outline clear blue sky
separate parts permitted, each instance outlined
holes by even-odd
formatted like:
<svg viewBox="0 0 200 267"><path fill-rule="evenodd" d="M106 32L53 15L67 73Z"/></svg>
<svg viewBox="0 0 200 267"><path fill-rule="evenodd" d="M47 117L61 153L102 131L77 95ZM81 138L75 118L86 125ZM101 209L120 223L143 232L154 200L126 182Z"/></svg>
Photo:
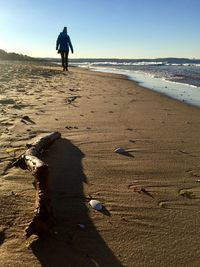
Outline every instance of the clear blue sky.
<svg viewBox="0 0 200 267"><path fill-rule="evenodd" d="M68 27L68 32L71 38L75 52L70 58L89 57L138 58L179 57L200 58L200 0L69 0L0 0L0 48L10 52L15 52L37 57L59 57L55 50L55 43L58 35L65 25Z"/></svg>

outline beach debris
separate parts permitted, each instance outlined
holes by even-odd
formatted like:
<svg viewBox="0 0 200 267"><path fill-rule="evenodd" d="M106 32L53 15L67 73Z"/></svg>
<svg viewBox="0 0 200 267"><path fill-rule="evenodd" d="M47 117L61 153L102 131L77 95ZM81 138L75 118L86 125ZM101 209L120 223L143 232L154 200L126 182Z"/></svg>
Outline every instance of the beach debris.
<svg viewBox="0 0 200 267"><path fill-rule="evenodd" d="M92 199L93 200L90 200L89 204L90 204L92 208L99 211L102 210L103 207L100 201Z"/></svg>
<svg viewBox="0 0 200 267"><path fill-rule="evenodd" d="M69 96L71 97L67 97L65 100L66 104L72 104L76 99L82 97L80 96Z"/></svg>
<svg viewBox="0 0 200 267"><path fill-rule="evenodd" d="M66 129L70 130L74 129L78 129L78 127L76 126L65 126Z"/></svg>
<svg viewBox="0 0 200 267"><path fill-rule="evenodd" d="M15 152L18 151L25 149L22 147L11 147L9 148L8 148L4 151L9 154L9 153L13 153L15 157Z"/></svg>
<svg viewBox="0 0 200 267"><path fill-rule="evenodd" d="M143 193L151 197L152 198L154 198L152 194L148 192L145 188L140 186L134 185L132 185L132 184L128 186L129 189L133 189L135 193L136 192L139 193Z"/></svg>
<svg viewBox="0 0 200 267"><path fill-rule="evenodd" d="M23 116L21 120L21 122L25 123L26 124L35 124L35 122L34 121L30 119L30 117L26 115L27 116Z"/></svg>
<svg viewBox="0 0 200 267"><path fill-rule="evenodd" d="M179 196L180 194L183 198L184 197L191 199L195 197L194 196L193 192L188 190L189 189L183 189L179 190Z"/></svg>
<svg viewBox="0 0 200 267"><path fill-rule="evenodd" d="M37 140L13 163L12 162L12 166L17 167L24 169L28 169L33 175L35 179L33 184L36 190L35 207L35 213L33 218L26 229L26 236L27 238L34 234L40 236L46 233L51 233L53 229L54 223L54 219L51 204L50 192L49 183L49 172L48 165L38 158L37 156L55 141L60 138L61 138L61 134L58 132L54 132L41 138Z"/></svg>
<svg viewBox="0 0 200 267"><path fill-rule="evenodd" d="M117 148L113 151L116 153L117 153L121 154L126 152L124 148L120 147Z"/></svg>

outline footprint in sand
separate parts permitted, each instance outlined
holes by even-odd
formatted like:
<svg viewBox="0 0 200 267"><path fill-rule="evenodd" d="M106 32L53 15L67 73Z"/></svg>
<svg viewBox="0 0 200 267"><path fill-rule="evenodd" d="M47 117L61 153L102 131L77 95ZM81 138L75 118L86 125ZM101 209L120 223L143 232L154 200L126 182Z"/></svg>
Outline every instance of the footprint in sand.
<svg viewBox="0 0 200 267"><path fill-rule="evenodd" d="M81 96L72 96L65 99L66 104L72 104L77 98L81 98Z"/></svg>
<svg viewBox="0 0 200 267"><path fill-rule="evenodd" d="M137 142L135 140L131 140L130 138L129 142L133 143Z"/></svg>
<svg viewBox="0 0 200 267"><path fill-rule="evenodd" d="M44 113L45 113L45 111L41 109L40 108L39 112Z"/></svg>
<svg viewBox="0 0 200 267"><path fill-rule="evenodd" d="M14 125L14 123L7 121L5 122L1 122L1 125L4 126L10 126Z"/></svg>
<svg viewBox="0 0 200 267"><path fill-rule="evenodd" d="M198 178L200 177L200 173L197 172L199 171L191 170L186 171L192 176Z"/></svg>
<svg viewBox="0 0 200 267"><path fill-rule="evenodd" d="M29 132L29 138L34 138L38 135L33 132Z"/></svg>
<svg viewBox="0 0 200 267"><path fill-rule="evenodd" d="M180 153L188 155L192 157L198 157L196 155L192 155L192 154L184 150L178 150Z"/></svg>
<svg viewBox="0 0 200 267"><path fill-rule="evenodd" d="M25 92L27 90L23 89L18 89L17 92Z"/></svg>
<svg viewBox="0 0 200 267"><path fill-rule="evenodd" d="M179 191L179 195L183 197L189 198L190 199L194 199L195 197L194 192L191 191L191 189L180 189Z"/></svg>
<svg viewBox="0 0 200 267"><path fill-rule="evenodd" d="M66 129L70 130L74 129L78 129L78 127L76 126L65 126Z"/></svg>
<svg viewBox="0 0 200 267"><path fill-rule="evenodd" d="M5 105L15 104L15 100L11 99L0 99L0 104Z"/></svg>

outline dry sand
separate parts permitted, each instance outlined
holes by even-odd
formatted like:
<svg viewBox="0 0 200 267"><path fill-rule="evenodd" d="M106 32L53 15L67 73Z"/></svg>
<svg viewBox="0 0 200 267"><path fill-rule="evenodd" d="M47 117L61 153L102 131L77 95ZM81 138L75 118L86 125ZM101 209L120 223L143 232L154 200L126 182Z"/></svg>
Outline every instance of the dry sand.
<svg viewBox="0 0 200 267"><path fill-rule="evenodd" d="M200 109L173 100L144 88L122 76L88 71L83 69L71 68L69 72L62 72L60 67L27 63L17 63L0 62L0 118L1 128L0 171L0 266L50 266L54 267L127 266L189 266L194 267L200 265L200 169L199 165L200 149ZM35 191L32 185L33 177L29 172L14 168L8 169L7 166L14 157L25 151L25 146L36 138L53 131L61 131L62 138L54 143L42 156L43 160L49 164L51 179L52 200L56 223L55 235L38 240L35 236L25 241L24 234L25 227L34 214ZM94 211L87 202L90 197L100 200L105 207L104 212ZM112 152L116 147L124 147L127 152L126 156ZM79 224L83 224L85 228L81 229Z"/></svg>

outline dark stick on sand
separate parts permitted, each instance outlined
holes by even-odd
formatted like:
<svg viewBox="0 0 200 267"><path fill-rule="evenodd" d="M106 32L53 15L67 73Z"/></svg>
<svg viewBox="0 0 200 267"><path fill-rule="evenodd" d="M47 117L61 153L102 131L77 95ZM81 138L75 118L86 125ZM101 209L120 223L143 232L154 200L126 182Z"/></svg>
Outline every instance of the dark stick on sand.
<svg viewBox="0 0 200 267"><path fill-rule="evenodd" d="M46 233L51 233L54 225L54 220L52 211L51 206L51 201L49 191L49 174L48 165L38 158L37 156L42 153L42 151L53 143L57 139L61 138L61 134L58 132L54 132L50 134L43 137L35 142L31 145L29 145L29 149L14 162L13 166L22 168L23 169L28 169L32 173L35 178L34 185L36 190L35 209L35 213L33 218L26 229L26 236L27 238L33 234L40 236Z"/></svg>

